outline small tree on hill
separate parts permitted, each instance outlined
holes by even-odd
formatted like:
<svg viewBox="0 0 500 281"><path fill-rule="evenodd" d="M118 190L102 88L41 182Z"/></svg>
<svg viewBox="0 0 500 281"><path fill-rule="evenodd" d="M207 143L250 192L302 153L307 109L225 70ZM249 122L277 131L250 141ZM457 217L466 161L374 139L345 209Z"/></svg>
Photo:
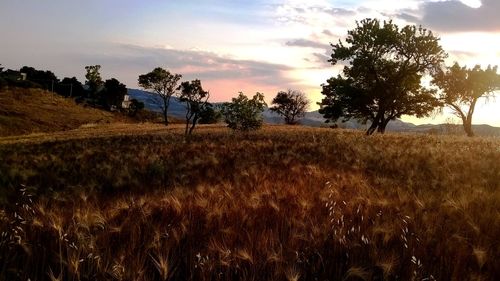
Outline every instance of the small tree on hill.
<svg viewBox="0 0 500 281"><path fill-rule="evenodd" d="M185 135L191 135L197 123L201 113L207 105L209 97L210 96L208 91L203 90L200 80L194 80L190 82L188 81L181 83L180 89L181 89L180 101L186 103L186 120Z"/></svg>
<svg viewBox="0 0 500 281"><path fill-rule="evenodd" d="M140 86L148 90L153 90L153 93L161 99L157 103L161 109L163 114L165 125L169 124L167 115L171 97L175 94L176 90L178 87L178 83L182 76L183 75L177 74L173 74L159 66L152 71L146 74L140 75L138 81Z"/></svg>
<svg viewBox="0 0 500 281"><path fill-rule="evenodd" d="M388 122L404 115L413 115L417 117L427 116L440 104L435 97L435 91L422 86L421 79L424 75L433 73L447 56L439 44L439 40L429 31L421 27L407 26L401 29L390 21L382 23L375 19L366 19L358 23L355 29L348 32L346 44L340 42L332 46L333 52L329 61L335 66L340 60L350 62L344 67L343 74L331 78L324 84L322 93L325 97L320 104L320 111L327 120L335 121L341 118L345 121L355 118L364 122L370 121L371 125L367 132L368 136L376 131L384 133Z"/></svg>
<svg viewBox="0 0 500 281"><path fill-rule="evenodd" d="M280 91L271 103L276 106L269 108L273 111L284 117L286 124L296 124L298 119L304 117L309 104L309 101L303 92L298 91L294 90Z"/></svg>
<svg viewBox="0 0 500 281"><path fill-rule="evenodd" d="M64 77L60 83L59 83L56 91L59 95L67 97L80 97L84 96L85 92L85 91L81 82L75 77L70 78L68 77Z"/></svg>
<svg viewBox="0 0 500 281"><path fill-rule="evenodd" d="M85 67L86 73L85 77L86 79L85 85L86 84L89 88L91 100L92 98L94 104L98 98L98 92L101 91L104 84L102 79L101 77L100 70L101 66L99 65L95 65L91 66L87 66Z"/></svg>
<svg viewBox="0 0 500 281"><path fill-rule="evenodd" d="M141 102L136 99L131 99L130 101L130 105L128 109L128 112L129 116L134 117L138 114L137 113L144 109L145 106L143 102Z"/></svg>
<svg viewBox="0 0 500 281"><path fill-rule="evenodd" d="M104 86L104 90L102 94L101 101L102 99L102 105L106 106L109 110L113 106L120 107L125 95L127 94L127 86L122 83L116 79L112 78L105 81Z"/></svg>
<svg viewBox="0 0 500 281"><path fill-rule="evenodd" d="M59 80L53 72L49 71L38 70L32 67L24 66L20 69L20 71L18 72L26 74L26 79L38 85L42 88L46 90L54 91L56 89L57 85L59 82Z"/></svg>
<svg viewBox="0 0 500 281"><path fill-rule="evenodd" d="M471 69L465 67L461 67L457 62L453 66L448 67L446 71L440 71L435 74L433 82L436 85L442 90L439 97L442 102L453 110L455 115L459 117L462 121L463 127L467 135L471 137L475 135L472 129L472 119L477 101L481 98L492 96L495 91L500 89L500 76L497 72L497 66L493 67L489 66L484 70L478 65Z"/></svg>
<svg viewBox="0 0 500 281"><path fill-rule="evenodd" d="M262 113L267 105L264 100L264 95L257 92L251 100L241 92L240 92L238 97L232 99L232 102L226 103L222 106L222 114L224 117L225 121L231 129L244 131L255 130L261 127L263 122Z"/></svg>

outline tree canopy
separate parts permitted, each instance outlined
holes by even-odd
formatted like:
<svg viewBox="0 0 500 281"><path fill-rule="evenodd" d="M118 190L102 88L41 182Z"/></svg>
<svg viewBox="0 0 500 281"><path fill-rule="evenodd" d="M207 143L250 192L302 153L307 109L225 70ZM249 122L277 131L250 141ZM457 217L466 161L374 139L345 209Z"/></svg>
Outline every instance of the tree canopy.
<svg viewBox="0 0 500 281"><path fill-rule="evenodd" d="M111 106L120 107L125 95L127 94L127 89L126 85L114 78L105 81L104 86L104 90L102 96L102 104L108 108L111 108Z"/></svg>
<svg viewBox="0 0 500 281"><path fill-rule="evenodd" d="M489 66L484 70L478 65L472 68L462 67L456 62L453 66L449 67L445 70L441 70L435 73L432 83L441 89L439 97L444 104L452 109L455 115L461 119L465 131L468 136L473 137L474 133L472 129L472 119L477 101L481 98L491 96L495 91L500 89L500 76L497 72L497 66Z"/></svg>
<svg viewBox="0 0 500 281"><path fill-rule="evenodd" d="M343 70L342 75L328 79L326 83L322 85L323 100L319 103L321 107L320 111L328 121L336 121L341 118L345 121L354 118L364 122L372 122L366 134L372 134L377 130L384 134L388 122L404 115L413 115L419 117L427 116L439 103L435 97L435 90L421 86L421 80L423 76L433 73L447 56L439 44L439 39L426 29L410 25L400 28L390 21L381 22L376 19L366 19L358 23L356 28L349 31L345 43L332 44L332 53L330 61L334 66L341 62L346 63Z"/></svg>
<svg viewBox="0 0 500 281"><path fill-rule="evenodd" d="M226 103L222 106L222 114L229 128L236 130L245 131L255 130L261 127L263 122L262 113L267 105L264 100L264 95L258 92L250 99L241 92L240 92L237 98L232 98L232 102Z"/></svg>
<svg viewBox="0 0 500 281"><path fill-rule="evenodd" d="M85 95L85 91L81 82L75 77L70 78L65 76L57 86L57 90L56 91L59 95L67 97L81 97Z"/></svg>
<svg viewBox="0 0 500 281"><path fill-rule="evenodd" d="M297 124L297 119L302 118L305 114L309 104L309 101L303 92L298 91L294 90L289 90L287 91L280 91L273 100L272 103L274 106L269 109L273 111L284 117L286 124Z"/></svg>
<svg viewBox="0 0 500 281"><path fill-rule="evenodd" d="M218 123L222 119L222 115L220 110L216 107L215 109L211 103L207 103L207 105L203 108L202 109L199 115L199 119L198 123L201 124L214 124Z"/></svg>
<svg viewBox="0 0 500 281"><path fill-rule="evenodd" d="M160 67L158 67L146 74L140 75L138 81L140 86L144 88L144 89L153 90L155 95L157 95L160 99L156 104L161 108L164 118L165 125L168 125L168 108L170 103L170 99L175 93L178 88L178 83L182 76L183 75L178 74L174 74Z"/></svg>
<svg viewBox="0 0 500 281"><path fill-rule="evenodd" d="M86 72L85 79L86 77L86 81L85 83L87 84L92 95L95 96L98 91L100 90L103 85L103 81L101 77L100 71L101 67L100 65L94 65L92 66L86 66L85 68Z"/></svg>
<svg viewBox="0 0 500 281"><path fill-rule="evenodd" d="M55 74L51 71L38 70L32 67L24 66L20 69L19 73L25 73L26 75L26 79L36 84L41 88L48 90L54 90L54 88L59 81L59 80Z"/></svg>

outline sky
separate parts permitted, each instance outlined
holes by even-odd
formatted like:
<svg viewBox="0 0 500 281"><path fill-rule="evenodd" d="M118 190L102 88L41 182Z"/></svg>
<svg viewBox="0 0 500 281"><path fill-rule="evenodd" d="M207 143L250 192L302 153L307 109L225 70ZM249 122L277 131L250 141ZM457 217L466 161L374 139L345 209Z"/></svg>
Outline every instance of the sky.
<svg viewBox="0 0 500 281"><path fill-rule="evenodd" d="M139 75L146 73L158 66L183 75L183 80L201 79L205 89L210 90L212 101L227 101L242 91L248 95L263 91L269 103L279 90L296 89L304 91L312 102L311 110L317 109L316 102L321 101L321 84L341 71L341 66L332 66L326 61L331 53L330 43L336 43L347 35L347 31L355 27L357 21L367 18L391 19L399 25L418 24L433 31L449 55L446 62L449 66L456 61L471 67L475 65L500 65L500 0L311 0L307 1L287 0L185 0L181 1L161 0L2 0L0 4L0 64L7 68L18 69L25 65L54 72L59 78L75 76L84 82L85 66L99 64L104 79L116 78L131 88L139 88L137 81ZM500 95L495 99L479 101L473 123L500 126ZM416 124L450 122L459 122L445 109L442 114L435 113L431 118L419 119L408 117L402 119Z"/></svg>

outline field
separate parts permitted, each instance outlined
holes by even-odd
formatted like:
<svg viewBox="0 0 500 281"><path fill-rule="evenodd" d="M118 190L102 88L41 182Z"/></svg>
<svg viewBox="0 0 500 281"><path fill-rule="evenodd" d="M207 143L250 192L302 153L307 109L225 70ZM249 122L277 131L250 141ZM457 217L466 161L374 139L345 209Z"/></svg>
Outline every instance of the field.
<svg viewBox="0 0 500 281"><path fill-rule="evenodd" d="M0 280L500 280L500 140L496 138L473 138L395 134L366 137L361 132L284 126L268 126L259 131L245 134L232 132L222 126L207 126L198 128L192 137L185 139L182 126L108 124L91 126L64 132L0 138L0 231Z"/></svg>

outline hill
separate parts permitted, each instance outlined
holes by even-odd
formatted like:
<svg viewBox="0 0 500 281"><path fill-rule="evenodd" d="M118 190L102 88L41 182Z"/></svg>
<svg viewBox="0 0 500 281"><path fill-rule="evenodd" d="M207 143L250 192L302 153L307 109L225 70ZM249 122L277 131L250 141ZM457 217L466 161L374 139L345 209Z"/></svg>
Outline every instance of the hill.
<svg viewBox="0 0 500 281"><path fill-rule="evenodd" d="M121 125L109 124L65 132L63 138L30 139L19 142L0 142L0 189L3 200L0 205L0 262L5 270L0 273L5 280L332 280L499 280L500 194L500 141L495 138L474 138L404 134L364 136L360 131L292 126L266 126L258 132L235 133L222 126L200 126L190 138L184 138L182 125L166 127L148 124Z"/></svg>
<svg viewBox="0 0 500 281"><path fill-rule="evenodd" d="M17 135L44 132L51 132L75 129L85 124L94 123L108 123L114 121L115 117L112 113L92 108L86 108L76 104L73 100L65 98L49 92L38 89L29 89L13 88L0 91L0 136Z"/></svg>
<svg viewBox="0 0 500 281"><path fill-rule="evenodd" d="M145 108L151 111L156 112L162 112L158 104L162 104L161 98L157 96L146 91L135 89L128 89L128 95L133 99L137 99L145 104ZM180 102L178 98L172 97L170 101L168 113L172 117L183 120L185 117L185 112L186 110L184 105Z"/></svg>

